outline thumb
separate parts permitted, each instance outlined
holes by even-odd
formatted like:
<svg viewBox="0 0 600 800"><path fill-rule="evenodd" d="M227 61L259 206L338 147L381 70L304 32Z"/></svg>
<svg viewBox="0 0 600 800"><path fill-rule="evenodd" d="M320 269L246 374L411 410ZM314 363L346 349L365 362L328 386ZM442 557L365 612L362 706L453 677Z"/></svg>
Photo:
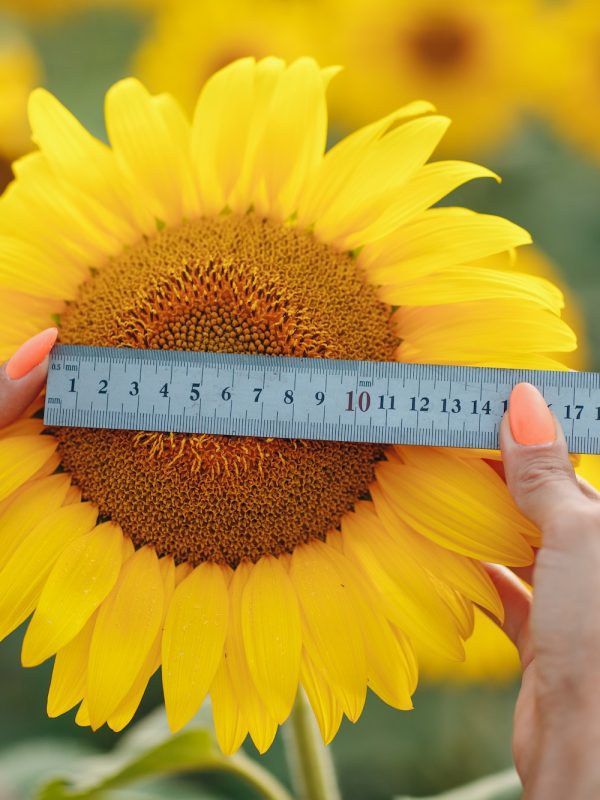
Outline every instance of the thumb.
<svg viewBox="0 0 600 800"><path fill-rule="evenodd" d="M539 391L530 383L521 383L514 387L509 400L509 410L502 420L500 430L500 443L508 487L517 505L524 514L544 532L572 509L576 510L586 498L580 489L570 460L562 428Z"/></svg>

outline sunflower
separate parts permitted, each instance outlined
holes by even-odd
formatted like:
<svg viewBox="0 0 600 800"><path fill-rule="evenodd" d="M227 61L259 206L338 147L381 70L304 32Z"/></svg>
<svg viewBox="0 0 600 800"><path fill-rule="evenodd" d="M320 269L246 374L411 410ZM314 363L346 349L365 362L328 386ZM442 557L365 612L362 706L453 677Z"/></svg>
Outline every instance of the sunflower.
<svg viewBox="0 0 600 800"><path fill-rule="evenodd" d="M183 727L210 693L218 741L226 753L236 751L248 732L261 753L268 748L303 684L326 742L334 736L343 716L359 718L368 686L391 706L408 710L418 676L413 641L454 659L463 659L463 639L471 633L474 602L501 618L502 606L479 558L516 566L529 563L539 532L519 514L499 476L474 452L362 444L64 428L46 431L34 412L0 434L0 636L6 635L33 614L23 642L22 663L31 667L55 655L48 705L51 717L78 706L78 723L122 729L134 715L150 676L161 666L166 708L173 731ZM30 121L39 151L16 162L16 179L0 202L2 332L21 339L56 315L62 343L349 358L541 367L560 366L549 354L574 349L575 337L560 317L561 293L545 279L478 266L478 261L528 242L528 233L502 218L430 206L464 181L494 174L469 162L426 162L450 123L424 102L414 103L354 133L326 153L326 87L334 72L305 57L290 64L270 58L237 60L210 78L199 97L191 124L169 95L151 96L136 79L120 81L106 95L106 119L110 148L91 136L53 96L39 89L30 97Z"/></svg>
<svg viewBox="0 0 600 800"><path fill-rule="evenodd" d="M12 26L5 25L0 36L0 193L12 178L10 162L31 148L31 143L26 114L28 96L39 80L40 71L38 61L30 44L20 32Z"/></svg>
<svg viewBox="0 0 600 800"><path fill-rule="evenodd" d="M346 127L351 127L388 112L400 101L420 96L427 97L452 117L453 125L443 145L445 151L463 154L472 152L474 148L490 148L502 142L514 129L522 104L525 78L530 72L529 64L536 56L531 47L531 36L539 12L537 0L460 0L450 3L445 0L375 0L371 4L360 0L325 0L318 7L325 23L315 41L314 54L321 59L333 59L347 65L347 71L332 91L331 104L333 117Z"/></svg>
<svg viewBox="0 0 600 800"><path fill-rule="evenodd" d="M537 93L533 100L542 114L552 121L558 131L572 142L597 158L600 157L600 123L595 111L600 101L600 69L598 63L598 50L600 43L600 17L597 4L594 0L572 0L549 8L542 18L538 35L540 58L538 64L537 79L534 84ZM554 69L545 69L548 64L561 66Z"/></svg>

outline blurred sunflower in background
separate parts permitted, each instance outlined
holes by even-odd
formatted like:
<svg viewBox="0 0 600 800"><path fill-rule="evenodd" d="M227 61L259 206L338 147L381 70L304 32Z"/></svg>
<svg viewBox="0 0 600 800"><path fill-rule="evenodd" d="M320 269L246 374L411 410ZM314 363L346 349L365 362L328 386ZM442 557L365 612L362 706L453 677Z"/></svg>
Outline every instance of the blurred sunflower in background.
<svg viewBox="0 0 600 800"><path fill-rule="evenodd" d="M389 112L400 99L424 96L452 117L453 123L443 144L445 152L464 154L501 144L512 131L521 110L523 99L523 74L529 70L528 62L536 57L531 47L531 34L536 22L540 4L534 0L460 0L450 3L445 0L377 0L368 4L361 0L324 0L320 9L329 19L320 41L322 48L317 52L321 59L330 60L333 55L349 68L331 92L332 115L346 126L355 126L374 116Z"/></svg>
<svg viewBox="0 0 600 800"><path fill-rule="evenodd" d="M166 707L172 729L182 728L210 692L218 740L226 753L236 751L248 732L262 753L290 712L299 683L305 688L326 742L334 736L344 714L352 721L360 717L368 687L394 708L409 709L418 671L413 642L458 661L473 627L473 602L502 617L500 600L479 559L519 566L530 563L539 532L517 512L503 482L477 451L64 428L47 432L34 412L21 420L0 433L0 636L5 636L34 612L23 643L23 663L30 667L56 655L47 710L55 716L79 704L78 723L122 729L134 715L150 677L161 665ZM549 280L488 265L531 240L524 230L500 217L431 206L469 179L495 176L483 167L459 161L427 162L450 124L425 102L412 103L346 138L325 154L327 122L325 90L334 72L305 57L290 64L271 58L238 60L209 79L199 97L191 124L170 95L152 96L132 78L114 85L105 99L109 147L92 137L52 95L39 89L30 97L30 121L39 151L15 163L16 179L0 201L0 272L5 330L22 340L55 317L64 343L537 368L564 368L554 356L576 347L575 335L560 317L563 296Z"/></svg>
<svg viewBox="0 0 600 800"><path fill-rule="evenodd" d="M32 145L26 111L29 94L39 82L41 69L36 54L24 35L13 26L4 25L0 31L0 192L12 178L11 163L17 157L32 149Z"/></svg>
<svg viewBox="0 0 600 800"><path fill-rule="evenodd" d="M599 63L600 35L600 15L597 3L593 0L571 0L549 6L540 20L540 25L536 35L537 49L540 54L537 79L533 84L533 99L538 111L552 123L558 133L579 148L596 158L600 158L600 120L597 110L600 100L600 67ZM556 65L554 69L547 69L545 65Z"/></svg>

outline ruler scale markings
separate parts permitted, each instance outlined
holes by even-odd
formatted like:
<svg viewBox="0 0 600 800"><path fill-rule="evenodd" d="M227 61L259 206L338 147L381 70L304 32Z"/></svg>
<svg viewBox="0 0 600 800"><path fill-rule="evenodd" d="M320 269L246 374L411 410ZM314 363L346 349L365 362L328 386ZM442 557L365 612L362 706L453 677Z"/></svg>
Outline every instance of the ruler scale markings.
<svg viewBox="0 0 600 800"><path fill-rule="evenodd" d="M564 427L572 452L600 452L600 376L596 373L486 368L283 357L264 356L56 345L51 354L44 420L47 425L189 432L331 440L489 448L497 448L499 424L512 385L525 380L537 385ZM168 404L159 395L170 373ZM221 398L230 375L229 393L235 384L235 398ZM255 387L261 385L260 410L254 405ZM190 387L198 381L200 397L190 398ZM99 394L106 394L106 403L98 403ZM210 403L203 414L203 400Z"/></svg>

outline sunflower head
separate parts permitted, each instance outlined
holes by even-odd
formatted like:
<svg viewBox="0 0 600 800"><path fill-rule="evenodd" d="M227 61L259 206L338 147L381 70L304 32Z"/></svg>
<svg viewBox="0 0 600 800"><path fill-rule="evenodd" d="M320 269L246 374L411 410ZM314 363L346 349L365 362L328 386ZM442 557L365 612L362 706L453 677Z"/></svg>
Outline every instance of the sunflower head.
<svg viewBox="0 0 600 800"><path fill-rule="evenodd" d="M334 736L343 715L358 719L368 687L396 708L410 708L417 677L414 642L453 659L463 658L463 640L471 633L474 601L501 617L500 601L479 559L515 565L529 563L539 533L517 512L499 476L474 452L361 444L78 429L45 430L35 414L0 433L0 635L6 635L33 613L22 648L27 667L55 656L47 710L54 716L78 705L78 723L122 729L135 713L150 676L161 666L166 706L173 730L187 723L210 692L218 738L225 752L235 751L248 732L263 752L290 711L299 683L304 686L327 742ZM334 73L305 57L288 65L273 57L236 61L207 80L190 121L170 95L153 96L136 80L120 81L106 95L108 146L92 137L54 97L39 89L30 99L30 119L38 151L15 164L16 179L0 202L0 284L4 290L3 348L57 314L63 343L344 358L541 367L557 366L548 353L573 349L574 336L560 318L561 294L547 281L488 265L529 240L527 232L502 218L431 206L464 181L493 174L469 162L427 162L450 123L427 103L416 102L353 134L326 153L326 88Z"/></svg>

